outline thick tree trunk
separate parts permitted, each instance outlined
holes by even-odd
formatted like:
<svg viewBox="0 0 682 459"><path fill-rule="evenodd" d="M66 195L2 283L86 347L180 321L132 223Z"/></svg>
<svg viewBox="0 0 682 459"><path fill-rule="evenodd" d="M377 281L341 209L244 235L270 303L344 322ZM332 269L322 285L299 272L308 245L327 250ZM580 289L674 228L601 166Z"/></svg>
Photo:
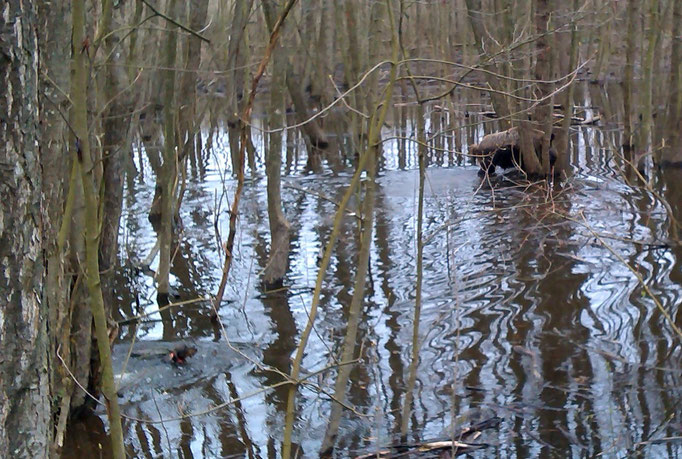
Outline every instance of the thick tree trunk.
<svg viewBox="0 0 682 459"><path fill-rule="evenodd" d="M0 23L0 80L4 90L0 92L0 111L3 115L3 125L0 131L0 193L2 200L0 207L0 258L3 267L0 279L0 294L4 303L0 312L0 420L0 457L47 457L52 437L50 392L48 370L47 304L43 297L43 284L45 277L43 251L43 223L41 157L38 147L38 55L36 8L35 3L16 0L4 1Z"/></svg>
<svg viewBox="0 0 682 459"><path fill-rule="evenodd" d="M530 121L524 120L520 122L519 128L519 136L523 170L531 177L536 177L540 175L542 171L542 167L538 159L536 152L535 143L533 138L534 124Z"/></svg>
<svg viewBox="0 0 682 459"><path fill-rule="evenodd" d="M41 80L40 133L41 157L43 184L43 201L45 205L45 218L43 227L46 262L45 297L49 310L48 317L49 349L50 347L52 404L55 424L52 455L56 456L61 446L71 406L73 388L82 393L75 385L64 367L54 354L54 349L60 349L60 356L70 362L70 345L71 315L69 310L70 290L66 285L66 277L64 258L65 239L71 222L69 216L73 208L72 203L65 208L64 197L68 187L70 163L65 137L66 127L62 114L66 109L67 96L57 88L69 88L69 66L64 64L70 60L70 48L62 45L69 42L71 35L70 4L63 2L57 4L41 2L38 4L40 63L45 77ZM60 107L62 112L55 110L55 106Z"/></svg>

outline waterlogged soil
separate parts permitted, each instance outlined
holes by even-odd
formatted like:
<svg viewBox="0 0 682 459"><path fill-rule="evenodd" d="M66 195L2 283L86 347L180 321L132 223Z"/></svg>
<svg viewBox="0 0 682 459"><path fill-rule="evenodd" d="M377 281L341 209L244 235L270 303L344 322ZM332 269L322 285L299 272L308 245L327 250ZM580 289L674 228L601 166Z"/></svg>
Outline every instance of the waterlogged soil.
<svg viewBox="0 0 682 459"><path fill-rule="evenodd" d="M475 165L435 152L430 153L425 189L422 307L418 331L419 358L407 443L450 438L456 430L496 416L500 421L475 440L486 447L469 453L473 457L681 456L682 350L672 322L682 325L678 309L682 295L682 250L670 243L668 203L680 219L682 175L666 181L652 174L653 190L625 184L616 158L609 153L618 133L601 126L574 128L573 177L555 186L520 186L498 178L491 188L482 184ZM171 278L177 300L190 302L156 313L154 277L133 267L153 249L156 237L146 217L155 188L147 160L135 164L141 173L127 182L122 229L118 319L124 321L114 355L128 454L133 457L278 457L281 451L288 390L279 372L290 373L292 356L308 317L322 248L329 238L337 205L353 173L352 160L323 154L313 162L295 139L288 139L281 200L292 230L290 268L282 290L266 291L259 282L267 260L269 238L263 165L247 173L231 274L218 323L211 320L212 305L203 298L216 292L222 269L221 245L227 235L229 201L236 183L225 168L229 158L226 134L218 133L201 159L203 167L190 170ZM347 401L349 406L340 425L336 453L340 457L370 453L398 442L412 351L416 287L416 242L418 177L415 146L396 140L385 144L377 185L375 220L366 289ZM324 280L318 316L303 359L304 375L314 373L298 392L293 448L303 457L318 457L330 415L338 359L346 328L359 246L356 201L352 201ZM107 419L100 410L103 421L87 421L71 439L95 452ZM199 352L182 366L169 362L168 352L181 343L196 346ZM444 147L455 148L457 139L446 138ZM258 149L266 139L255 138Z"/></svg>

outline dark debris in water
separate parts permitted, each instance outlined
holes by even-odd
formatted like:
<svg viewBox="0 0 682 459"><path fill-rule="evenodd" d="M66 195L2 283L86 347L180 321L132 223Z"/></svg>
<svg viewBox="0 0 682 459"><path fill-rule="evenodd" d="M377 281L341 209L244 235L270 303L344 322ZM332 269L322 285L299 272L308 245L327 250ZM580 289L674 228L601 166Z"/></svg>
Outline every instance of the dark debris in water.
<svg viewBox="0 0 682 459"><path fill-rule="evenodd" d="M401 443L393 445L391 447L356 457L356 459L385 458L417 458L421 459L430 458L435 458L444 459L471 452L471 451L489 447L489 444L475 442L482 434L484 430L497 428L501 424L502 419L496 416L463 429L452 438L448 439L428 441L415 444Z"/></svg>

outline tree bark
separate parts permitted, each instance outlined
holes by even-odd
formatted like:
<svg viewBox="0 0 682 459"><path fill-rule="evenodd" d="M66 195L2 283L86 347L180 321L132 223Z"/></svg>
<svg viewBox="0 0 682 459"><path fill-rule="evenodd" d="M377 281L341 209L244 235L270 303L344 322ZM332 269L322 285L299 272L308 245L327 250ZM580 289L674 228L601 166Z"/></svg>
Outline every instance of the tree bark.
<svg viewBox="0 0 682 459"><path fill-rule="evenodd" d="M555 166L558 173L567 173L569 169L569 152L571 144L570 137L570 132L571 118L573 114L573 103L574 98L575 84L571 84L563 93L563 113L564 117L561 126L561 135L558 136L557 149L556 147L558 158ZM560 69L560 74L563 75L573 71L577 64L579 48L578 28L577 23L573 23L571 27L571 32L570 47L568 65ZM573 12L578 11L579 7L579 0L573 0Z"/></svg>
<svg viewBox="0 0 682 459"><path fill-rule="evenodd" d="M673 18L672 41L671 56L670 87L669 91L672 96L671 112L670 114L674 119L678 119L682 114L682 2L674 0Z"/></svg>
<svg viewBox="0 0 682 459"><path fill-rule="evenodd" d="M672 42L670 63L671 63L669 90L670 97L668 105L668 110L667 133L668 143L662 152L662 156L661 165L667 167L671 166L682 167L682 140L680 137L680 130L682 127L682 1L675 1L673 11Z"/></svg>
<svg viewBox="0 0 682 459"><path fill-rule="evenodd" d="M201 55L202 41L196 36L188 35L186 39L185 70L181 80L179 93L182 98L179 111L180 139L183 147L181 151L182 157L194 155L195 138L202 120L197 118L196 107L197 89L197 71L201 64ZM201 31L204 27L206 22L209 0L190 0L190 11L189 28L194 31Z"/></svg>
<svg viewBox="0 0 682 459"><path fill-rule="evenodd" d="M102 82L102 98L99 104L103 108L102 113L103 145L103 206L99 256L100 266L102 273L102 287L107 315L111 317L111 307L113 303L114 278L118 252L118 237L123 197L123 185L124 159L132 154L128 143L132 106L130 94L126 91L128 78L121 54L113 51L120 45L119 28L119 18L114 16L114 11L110 8L103 13L100 33L103 38L103 57L108 60L104 63L106 71L102 72L105 77ZM120 8L115 13L119 14Z"/></svg>
<svg viewBox="0 0 682 459"><path fill-rule="evenodd" d="M48 4L41 1L38 5L38 33L40 61L44 76L40 83L41 103L40 143L41 153L43 201L45 205L45 218L43 227L44 247L46 260L45 299L49 309L47 318L48 324L51 375L52 405L55 424L51 452L51 456L58 456L70 411L74 385L65 368L55 357L54 350L60 349L60 357L70 360L70 343L71 315L69 310L70 292L65 280L64 246L72 209L72 202L65 206L64 198L69 180L70 162L65 138L66 124L61 114L67 110L67 96L60 89L69 87L69 68L70 48L62 45L69 42L71 36L70 5L65 2Z"/></svg>
<svg viewBox="0 0 682 459"><path fill-rule="evenodd" d="M41 160L38 138L38 55L36 3L17 0L9 0L4 3L0 23L0 79L4 90L0 92L0 111L3 115L3 125L0 131L0 193L2 200L0 207L0 258L3 267L0 279L0 294L4 302L0 314L0 414L0 457L48 457L52 434L51 403L48 368L47 304L43 297L43 284L45 277L43 251L43 222Z"/></svg>
<svg viewBox="0 0 682 459"><path fill-rule="evenodd" d="M161 189L161 220L158 231L158 236L160 243L160 256L158 276L158 296L160 304L167 304L169 300L169 279L171 259L171 247L173 229L174 207L174 187L177 177L177 160L175 126L175 70L177 47L177 33L174 26L168 26L172 28L168 33L165 49L164 92L164 137L163 164L158 182ZM178 18L177 0L170 0L168 7L168 15L172 18Z"/></svg>
<svg viewBox="0 0 682 459"><path fill-rule="evenodd" d="M263 283L266 288L273 288L281 285L288 268L290 239L290 226L282 210L281 197L281 174L282 132L274 132L269 135L268 149L265 154L265 163L267 179L267 206L271 239L269 258L264 272ZM283 89L287 62L285 57L280 53L274 53L272 60L272 75L270 97L269 125L271 129L277 129L284 126L284 94ZM263 1L262 6L266 15L274 14L268 1Z"/></svg>
<svg viewBox="0 0 682 459"><path fill-rule="evenodd" d="M553 98L549 97L553 90L553 86L550 82L552 75L550 53L552 49L548 33L550 17L550 9L548 0L537 0L535 21L536 33L538 37L536 41L536 46L537 58L535 68L535 80L538 81L539 96L546 99L538 104L535 113L535 118L539 126L545 133L541 143L542 173L549 176L550 170L549 150L551 139L551 135L553 120L552 114L553 106ZM537 152L533 151L533 155ZM528 159L524 156L524 160Z"/></svg>
<svg viewBox="0 0 682 459"><path fill-rule="evenodd" d="M658 38L658 31L656 30L657 18L658 0L649 0L648 4L649 8L648 21L647 46L643 61L642 89L640 95L640 104L642 111L642 126L637 147L639 160L637 166L639 170L643 170L645 155L649 150L651 143L651 134L653 126L653 92L652 87L654 75L653 73L654 55ZM660 163L659 153L656 153L656 163Z"/></svg>
<svg viewBox="0 0 682 459"><path fill-rule="evenodd" d="M247 89L244 84L244 79L248 48L245 43L246 28L254 0L242 0L235 3L229 38L227 66L230 77L229 83L233 90L228 93L228 134L231 156L232 174L236 175L239 168L239 158L241 123L239 115L246 100L245 96Z"/></svg>
<svg viewBox="0 0 682 459"><path fill-rule="evenodd" d="M125 455L118 398L114 382L107 319L102 291L99 259L101 216L99 187L102 181L101 156L90 149L88 122L88 78L89 64L88 47L83 45L86 39L85 30L85 0L73 0L72 5L72 83L70 98L73 104L71 124L76 137L74 157L80 177L79 182L83 192L84 211L81 215L80 225L84 230L83 235L85 239L84 280L87 287L88 299L96 335L99 362L101 362L101 384L108 416L111 438L111 450L114 458L123 459ZM110 1L104 1L102 19L107 22L111 6ZM90 374L94 387L99 387L99 374ZM108 28L104 24L100 30Z"/></svg>
<svg viewBox="0 0 682 459"><path fill-rule="evenodd" d="M624 71L624 79L623 83L624 89L624 127L622 145L628 154L632 149L633 145L632 102L634 79L635 56L637 45L637 37L638 7L641 0L628 0L627 9L627 22L628 20L626 43L626 59ZM631 159L631 155L627 154L625 159Z"/></svg>

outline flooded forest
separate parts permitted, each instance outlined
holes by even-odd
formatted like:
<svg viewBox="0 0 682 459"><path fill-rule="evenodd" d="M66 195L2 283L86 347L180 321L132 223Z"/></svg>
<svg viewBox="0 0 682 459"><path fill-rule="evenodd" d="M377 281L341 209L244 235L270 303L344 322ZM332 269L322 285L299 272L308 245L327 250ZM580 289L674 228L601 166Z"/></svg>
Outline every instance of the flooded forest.
<svg viewBox="0 0 682 459"><path fill-rule="evenodd" d="M0 457L238 457L261 458L322 457L682 457L682 6L681 0L78 0L47 2L4 1L0 7L0 339Z"/></svg>

